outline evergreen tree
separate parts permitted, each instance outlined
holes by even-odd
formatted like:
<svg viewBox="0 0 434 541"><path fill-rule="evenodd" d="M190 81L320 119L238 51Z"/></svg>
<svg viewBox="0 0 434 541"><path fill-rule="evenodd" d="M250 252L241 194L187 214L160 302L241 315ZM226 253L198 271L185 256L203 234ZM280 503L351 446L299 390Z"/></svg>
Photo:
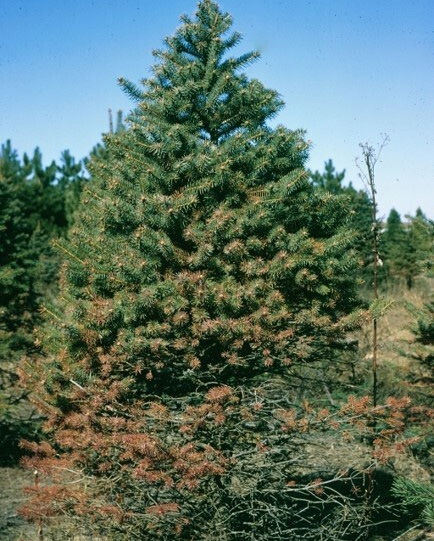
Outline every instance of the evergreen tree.
<svg viewBox="0 0 434 541"><path fill-rule="evenodd" d="M415 278L425 273L429 273L433 265L433 250L434 228L432 223L428 220L420 209L417 210L415 217L410 217L407 224L402 223L399 213L394 209L392 209L387 220L385 230L382 235L381 240L385 259L386 269L391 278L400 279L404 279L406 284L409 289L413 286Z"/></svg>
<svg viewBox="0 0 434 541"><path fill-rule="evenodd" d="M408 231L409 229L409 243L414 247L416 264L415 267L415 275L432 275L434 268L434 222L427 218L420 208L418 208L414 217L410 217Z"/></svg>
<svg viewBox="0 0 434 541"><path fill-rule="evenodd" d="M31 168L27 162L23 167L17 154L12 148L10 141L1 146L0 159L0 285L1 289L0 302L0 316L1 342L3 350L2 358L7 360L8 356L14 357L14 351L20 350L26 341L24 337L29 328L30 315L35 309L32 278L32 270L37 260L37 256L34 245L31 241L34 228L29 216L26 216L27 204L31 198L26 186L26 177ZM9 355L6 354L6 349L10 350Z"/></svg>
<svg viewBox="0 0 434 541"><path fill-rule="evenodd" d="M87 179L84 174L83 170L83 166L81 162L76 162L75 159L67 149L61 155L61 163L57 168L57 185L63 197L64 211L67 227L73 226L74 214L79 205L80 197Z"/></svg>
<svg viewBox="0 0 434 541"><path fill-rule="evenodd" d="M88 158L85 159L85 164L88 169L93 167L89 164L91 164L92 160L109 160L109 153L104 139L104 135L110 135L122 133L126 128L123 117L123 113L120 109L117 113L116 118L116 127L113 126L112 110L109 108L109 130L108 134L103 134L103 140L95 145L91 151Z"/></svg>
<svg viewBox="0 0 434 541"><path fill-rule="evenodd" d="M10 456L16 449L17 441L25 435L29 436L29 427L25 420L27 414L23 417L21 409L23 392L16 389L15 365L22 354L32 348L31 332L37 310L37 297L35 285L35 271L38 260L38 235L31 220L29 205L32 200L27 181L27 176L31 171L31 165L28 161L23 165L8 140L1 148L0 155L0 450L0 463L9 460Z"/></svg>
<svg viewBox="0 0 434 541"><path fill-rule="evenodd" d="M420 362L425 369L428 369L428 383L431 384L434 377L433 371L434 369L434 299L429 302L425 303L422 308L416 306L412 304L408 304L407 307L411 313L416 317L416 324L413 330L416 338L416 342L415 346L412 350L412 357Z"/></svg>
<svg viewBox="0 0 434 541"><path fill-rule="evenodd" d="M356 232L353 245L361 259L362 265L360 269L361 275L364 279L371 275L372 253L372 203L366 191L362 190L356 190L350 181L348 186L342 185L345 178L345 170L339 173L335 168L331 159L324 163L324 173L317 171L311 174L311 180L314 186L321 191L345 197L350 211L348 226Z"/></svg>
<svg viewBox="0 0 434 541"><path fill-rule="evenodd" d="M406 231L400 215L395 209L392 209L387 219L385 229L381 237L381 243L384 262L388 276L392 278L395 277L404 277L407 273L406 268L410 269L414 264L414 254L408 253L413 250L413 247L408 245L408 241Z"/></svg>
<svg viewBox="0 0 434 541"><path fill-rule="evenodd" d="M47 414L47 442L28 446L38 454L27 462L42 471L84 474L84 482L38 487L35 506L43 504L46 513L64 512L115 534L117 539L217 539L222 540L318 539L318 529L305 530L306 521L312 521L312 507L296 499L290 482L301 447L300 434L309 428L301 411L310 411L306 401L297 401L300 378L314 375L319 362L324 369L333 363L346 331L358 323L354 273L357 262L351 247L354 238L345 221L349 211L342 198L313 189L306 169L307 147L302 132L266 124L283 106L278 95L241 71L259 56L254 51L234 58L226 55L240 40L239 33L229 33L232 20L212 0L201 0L195 18L182 17L182 25L158 52L152 77L143 81L143 89L121 78L122 88L137 102L126 131L106 135L106 159L95 158L90 165L93 177L84 200L84 208L67 240L58 244L65 257L61 295L63 306L54 314L44 339L46 355L33 367L22 367L37 402ZM336 539L328 526L338 523L334 517L317 523L326 539Z"/></svg>
<svg viewBox="0 0 434 541"><path fill-rule="evenodd" d="M1 147L0 156L0 442L1 450L0 461L7 460L17 451L16 444L22 436L34 428L33 423L28 423L29 409L23 406L24 391L16 388L16 364L23 355L32 355L34 349L32 332L34 326L41 320L38 311L42 299L56 291L59 258L49 243L53 237L65 234L67 226L65 194L78 179L78 172L81 166L75 165L74 174L64 169L59 170L54 161L47 167L43 166L41 151L37 148L31 158L25 155L21 161L9 140ZM69 166L75 162L66 151Z"/></svg>
<svg viewBox="0 0 434 541"><path fill-rule="evenodd" d="M428 527L434 527L434 489L432 485L417 482L403 478L399 478L395 482L392 490L396 497L400 498L403 503L402 505L404 512L408 512L409 508L413 510L413 516L415 515L414 510L417 510L418 519L422 521Z"/></svg>
<svg viewBox="0 0 434 541"><path fill-rule="evenodd" d="M331 159L324 163L324 174L317 171L311 174L312 183L318 188L324 191L329 192L335 195L340 195L344 192L345 188L342 183L345 177L345 170L339 173L337 172L335 168L332 160Z"/></svg>

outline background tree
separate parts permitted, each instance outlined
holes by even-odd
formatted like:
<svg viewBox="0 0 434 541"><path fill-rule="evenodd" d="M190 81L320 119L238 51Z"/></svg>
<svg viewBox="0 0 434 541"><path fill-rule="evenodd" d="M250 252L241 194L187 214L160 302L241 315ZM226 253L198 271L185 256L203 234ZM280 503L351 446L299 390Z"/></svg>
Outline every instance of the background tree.
<svg viewBox="0 0 434 541"><path fill-rule="evenodd" d="M34 327L40 320L39 307L42 300L56 291L59 258L49 243L54 236L64 235L67 228L66 193L76 181L80 181L81 164L75 164L68 152L64 153L61 169L53 162L47 167L43 166L41 153L37 148L31 158L25 155L21 161L9 140L1 148L0 156L0 351L0 445L2 450L0 461L8 461L17 450L16 445L20 438L34 429L28 406L22 400L26 393L15 386L16 380L15 368L19 358L26 354L31 355L35 352L32 333ZM66 169L73 165L73 171Z"/></svg>
<svg viewBox="0 0 434 541"><path fill-rule="evenodd" d="M414 246L415 252L416 267L414 272L415 276L424 275L433 277L434 261L434 222L427 218L420 208L418 208L414 217L409 217L409 224L408 228L409 238L408 243L413 246Z"/></svg>
<svg viewBox="0 0 434 541"><path fill-rule="evenodd" d="M385 229L381 236L381 244L384 255L386 271L391 280L404 280L408 289L412 288L417 277L430 271L433 265L433 247L434 229L433 225L418 208L415 217L408 216L408 222L403 223L399 214L396 210L392 209L387 220Z"/></svg>
<svg viewBox="0 0 434 541"><path fill-rule="evenodd" d="M74 215L79 205L80 199L84 186L88 179L84 173L83 164L75 160L68 150L61 152L61 161L57 168L57 186L62 197L63 201L63 213L66 219L67 227L71 227L74 220Z"/></svg>
<svg viewBox="0 0 434 541"><path fill-rule="evenodd" d="M414 253L410 255L409 251L414 251L414 247L408 247L408 242L407 233L404 225L401 220L400 214L392 208L387 219L384 231L381 237L382 255L387 273L390 278L404 276L406 275L405 268L407 265L407 258L411 259L408 263L408 268L414 265Z"/></svg>
<svg viewBox="0 0 434 541"><path fill-rule="evenodd" d="M431 384L434 378L433 372L434 366L434 299L422 305L424 307L417 307L413 304L406 305L410 311L416 318L416 323L413 329L416 339L416 347L412 350L413 358L418 360L424 368L425 374L428 378L427 384Z"/></svg>
<svg viewBox="0 0 434 541"><path fill-rule="evenodd" d="M39 232L35 228L29 207L33 203L27 180L32 168L29 160L22 164L9 141L1 147L0 160L0 325L0 438L1 451L0 462L8 461L18 441L24 435L29 435L30 425L24 421L29 417L27 412L23 417L21 409L24 393L15 389L16 377L15 370L16 362L24 352L32 348L31 332L37 310L35 275L38 259Z"/></svg>
<svg viewBox="0 0 434 541"><path fill-rule="evenodd" d="M324 163L324 170L323 174L318 171L311 173L312 182L314 186L324 191L331 193L335 195L340 195L344 192L345 188L342 184L345 177L345 170L339 173L336 170L331 159Z"/></svg>
<svg viewBox="0 0 434 541"><path fill-rule="evenodd" d="M366 281L372 272L372 203L366 191L362 190L356 190L350 181L348 186L342 185L345 178L345 169L341 173L337 172L331 159L324 163L324 173L317 171L311 174L311 180L314 186L321 191L346 197L350 214L347 226L356 232L353 245L361 260L360 275Z"/></svg>

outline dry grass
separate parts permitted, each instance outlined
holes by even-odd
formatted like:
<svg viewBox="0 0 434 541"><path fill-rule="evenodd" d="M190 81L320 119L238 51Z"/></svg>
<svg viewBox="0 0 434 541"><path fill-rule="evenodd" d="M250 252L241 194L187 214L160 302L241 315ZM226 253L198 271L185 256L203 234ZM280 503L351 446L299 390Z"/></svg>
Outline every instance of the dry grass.
<svg viewBox="0 0 434 541"><path fill-rule="evenodd" d="M33 477L32 473L17 467L13 468L5 467L0 469L0 541L36 541L36 531L34 527L25 521L17 514L17 510L26 499L23 489L33 483Z"/></svg>
<svg viewBox="0 0 434 541"><path fill-rule="evenodd" d="M406 303L411 303L420 308L427 299L427 290L428 284L424 282L419 284L419 287L409 290L402 288L395 288L384 295L393 302L390 307L378 321L379 362L391 362L399 366L406 367L411 362L407 354L414 339L411 329L414 324L414 319L410 312L406 309ZM369 325L362 330L361 351L365 353L365 358L369 360L371 352L371 341L372 327Z"/></svg>

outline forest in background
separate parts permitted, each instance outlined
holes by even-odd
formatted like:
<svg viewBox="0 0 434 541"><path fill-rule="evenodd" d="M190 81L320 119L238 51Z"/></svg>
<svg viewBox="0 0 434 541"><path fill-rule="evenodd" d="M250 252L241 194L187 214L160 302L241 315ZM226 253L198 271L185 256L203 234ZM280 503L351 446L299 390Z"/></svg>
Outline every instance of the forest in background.
<svg viewBox="0 0 434 541"><path fill-rule="evenodd" d="M206 539L225 524L218 540L250 539L253 525L256 539L393 539L416 526L419 533L433 525L432 488L428 485L432 442L429 438L434 335L433 266L434 223L420 210L404 219L393 208L386 220L374 220L372 195L345 183L345 173L336 171L331 159L322 172L306 171L307 147L300 132L265 128L265 121L282 107L276 94L236 72L253 59L248 56L223 63L223 54L240 38L223 39L204 80L196 40L204 44L229 30L228 17L206 0L199 10L199 26L186 19L165 53L157 53L160 70L144 92L125 80L122 87L140 104L124 126L121 118L82 164L65 151L59 162L44 166L40 149L22 159L9 141L2 144L0 158L0 444L2 465L24 464L42 473L21 513L37 525L45 539L73 539L75 534L108 536L112 539L171 539ZM377 394L372 405L371 323L386 321L397 308L410 335L396 344L398 351L380 351ZM71 481L54 477L53 485L42 480L53 476L53 467L82 471L96 486L71 492ZM378 300L373 294L374 236L378 242ZM151 434L143 440L143 427L134 424L144 411ZM406 367L394 362L394 355L409 359ZM78 446L78 434L90 445L87 451ZM196 79L210 86L206 91L190 83ZM211 95L212 106L204 104L203 93ZM239 462L228 465L234 448ZM186 76L172 66L185 66ZM194 102L201 114L185 105Z"/></svg>

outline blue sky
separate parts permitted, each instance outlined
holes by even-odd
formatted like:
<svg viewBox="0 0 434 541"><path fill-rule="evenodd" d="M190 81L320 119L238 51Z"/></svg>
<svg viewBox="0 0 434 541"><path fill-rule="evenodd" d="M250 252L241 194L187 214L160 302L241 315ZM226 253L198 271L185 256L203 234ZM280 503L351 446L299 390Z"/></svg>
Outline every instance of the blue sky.
<svg viewBox="0 0 434 541"><path fill-rule="evenodd" d="M245 36L238 52L254 49L261 50L262 58L248 70L249 74L280 93L287 105L276 121L292 129L303 128L313 143L308 167L322 170L325 160L332 158L338 170L347 169L346 179L361 188L354 161L360 153L359 143L368 141L374 145L381 140L381 133L388 133L390 140L377 167L376 176L381 213L386 215L392 206L402 214L414 213L418 205L434 219L434 0L220 0L220 6L234 16L234 28ZM179 14L194 12L197 2L191 0L0 0L0 142L10 139L20 154L40 146L46 162L58 158L62 150L68 148L76 158L83 158L108 128L108 109L129 111L131 104L117 86L117 78L122 75L135 82L148 75L153 61L151 50L161 46L162 39L173 32L179 23Z"/></svg>

